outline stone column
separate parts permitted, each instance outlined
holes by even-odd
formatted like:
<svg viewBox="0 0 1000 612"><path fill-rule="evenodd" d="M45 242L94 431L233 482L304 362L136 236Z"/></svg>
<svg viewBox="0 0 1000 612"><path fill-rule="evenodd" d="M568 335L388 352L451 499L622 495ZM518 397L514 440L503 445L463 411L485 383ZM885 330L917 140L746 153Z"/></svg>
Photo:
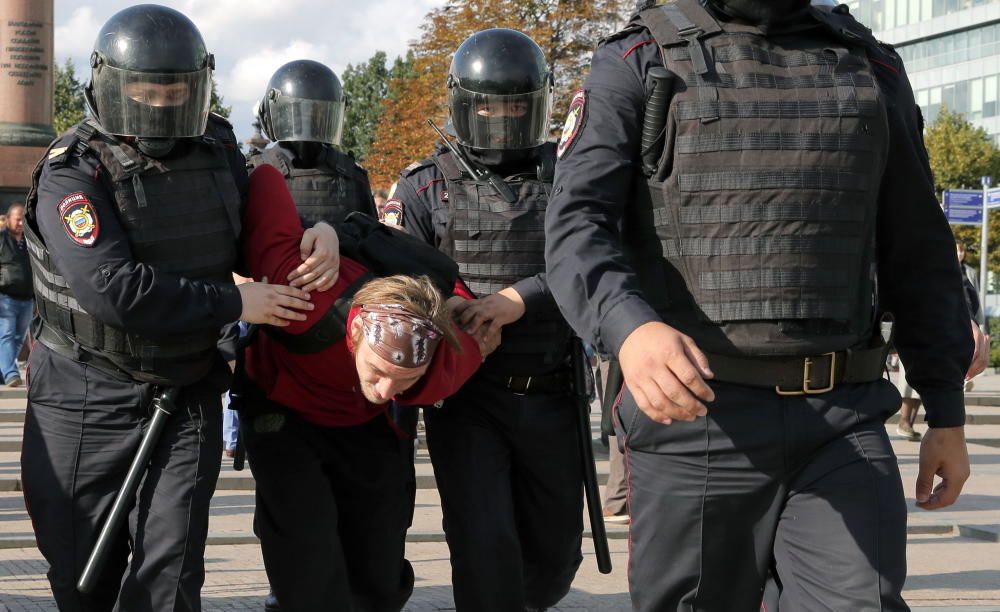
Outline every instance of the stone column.
<svg viewBox="0 0 1000 612"><path fill-rule="evenodd" d="M54 11L53 0L3 0L0 4L0 208L4 209L13 201L22 200L30 184L31 170L55 135L52 127L53 109L53 29Z"/></svg>

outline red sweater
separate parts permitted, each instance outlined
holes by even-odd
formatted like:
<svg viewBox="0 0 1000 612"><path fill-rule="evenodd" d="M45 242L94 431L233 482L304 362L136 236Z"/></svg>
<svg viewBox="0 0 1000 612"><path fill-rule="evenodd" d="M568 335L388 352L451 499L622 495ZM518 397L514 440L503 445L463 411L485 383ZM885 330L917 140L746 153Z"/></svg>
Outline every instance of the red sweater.
<svg viewBox="0 0 1000 612"><path fill-rule="evenodd" d="M366 422L385 411L386 407L368 403L359 391L359 382L348 337L317 353L305 355L291 353L269 335L260 333L246 355L246 366L249 379L266 393L268 398L294 410L307 420L320 426L352 426ZM271 282L283 283L291 271L301 263L299 248L303 228L283 176L271 166L263 165L251 172L243 224L244 255L246 266L256 281L266 277ZM457 351L445 341L439 345L427 372L417 384L395 399L398 403L410 405L432 404L453 394L474 374L483 359L474 338L456 328L462 351ZM282 330L292 334L304 333L326 312L349 285L367 271L359 262L341 257L340 276L334 287L326 292L312 292L311 299L316 308L307 314L307 320L293 322ZM471 300L471 295L459 282L454 293ZM352 308L347 325L348 330L357 310Z"/></svg>

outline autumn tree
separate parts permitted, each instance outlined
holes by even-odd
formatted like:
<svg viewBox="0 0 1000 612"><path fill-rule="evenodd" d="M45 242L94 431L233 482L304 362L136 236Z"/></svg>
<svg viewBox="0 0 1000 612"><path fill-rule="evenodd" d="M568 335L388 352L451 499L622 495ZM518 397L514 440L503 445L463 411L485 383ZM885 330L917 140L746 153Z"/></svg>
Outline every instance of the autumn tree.
<svg viewBox="0 0 1000 612"><path fill-rule="evenodd" d="M85 118L84 84L76 77L75 67L71 59L67 59L62 66L54 64L53 128L57 135L62 133Z"/></svg>
<svg viewBox="0 0 1000 612"><path fill-rule="evenodd" d="M986 131L971 124L963 115L942 109L934 120L926 129L925 142L938 193L944 190L964 188L979 189L981 176L992 176L995 183L1000 182L1000 149ZM966 263L978 269L980 257L980 230L979 226L953 225L952 227L957 238L967 245ZM1000 273L1000 211L991 211L989 223L989 269L995 273Z"/></svg>
<svg viewBox="0 0 1000 612"><path fill-rule="evenodd" d="M568 100L581 83L589 66L590 55L598 39L620 27L634 3L628 0L450 0L444 6L429 12L422 27L422 36L413 46L413 75L392 79L373 147L367 164L375 185L386 186L396 180L399 171L413 161L424 158L432 152L436 136L425 122L429 117L442 126L447 118L447 98L446 81L452 55L461 43L473 33L492 27L510 28L522 31L538 43L545 53L556 78L556 102L553 114L553 130L557 131Z"/></svg>
<svg viewBox="0 0 1000 612"><path fill-rule="evenodd" d="M412 72L413 55L411 51L405 59L397 57L393 65L389 67L386 53L378 50L367 62L354 66L349 64L343 72L343 87L348 100L342 146L345 151L351 151L359 162L363 162L368 155L379 123L384 111L383 101L389 93L389 84L391 79L401 79Z"/></svg>

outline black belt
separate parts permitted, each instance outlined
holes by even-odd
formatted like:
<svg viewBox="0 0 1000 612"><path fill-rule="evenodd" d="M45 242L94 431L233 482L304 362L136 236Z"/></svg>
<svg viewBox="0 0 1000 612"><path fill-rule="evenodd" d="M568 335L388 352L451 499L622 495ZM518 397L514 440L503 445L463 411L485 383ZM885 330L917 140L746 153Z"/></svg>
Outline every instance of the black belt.
<svg viewBox="0 0 1000 612"><path fill-rule="evenodd" d="M572 374L567 369L536 376L505 376L493 373L481 372L480 376L494 384L517 394L570 393L572 389Z"/></svg>
<svg viewBox="0 0 1000 612"><path fill-rule="evenodd" d="M883 377L887 347L883 345L873 348L849 350L804 357L749 357L714 354L706 354L716 381L757 387L772 388L780 395L814 395L830 391L839 385L871 382Z"/></svg>

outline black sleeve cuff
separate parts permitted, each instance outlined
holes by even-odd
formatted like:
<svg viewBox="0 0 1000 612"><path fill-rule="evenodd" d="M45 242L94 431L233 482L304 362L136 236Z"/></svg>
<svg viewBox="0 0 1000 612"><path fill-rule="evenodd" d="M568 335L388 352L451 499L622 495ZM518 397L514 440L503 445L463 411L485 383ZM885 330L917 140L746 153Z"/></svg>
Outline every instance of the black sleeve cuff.
<svg viewBox="0 0 1000 612"><path fill-rule="evenodd" d="M926 421L931 428L961 427L965 425L966 415L963 390L918 390L926 411Z"/></svg>

